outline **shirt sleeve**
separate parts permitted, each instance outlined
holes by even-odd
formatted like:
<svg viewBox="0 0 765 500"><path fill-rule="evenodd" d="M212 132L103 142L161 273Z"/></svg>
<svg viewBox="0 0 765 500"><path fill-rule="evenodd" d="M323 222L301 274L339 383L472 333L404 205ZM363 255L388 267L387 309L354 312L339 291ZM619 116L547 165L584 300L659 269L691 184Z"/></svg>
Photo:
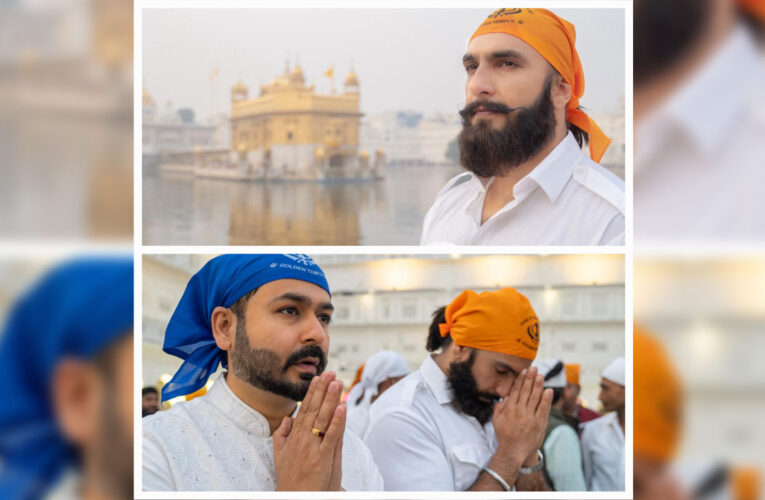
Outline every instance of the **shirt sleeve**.
<svg viewBox="0 0 765 500"><path fill-rule="evenodd" d="M173 481L169 463L159 444L151 435L144 432L142 442L142 489L145 491L174 491L177 489Z"/></svg>
<svg viewBox="0 0 765 500"><path fill-rule="evenodd" d="M454 491L454 482L452 469L437 437L421 423L415 414L397 409L379 417L366 434L365 440L380 471L386 491Z"/></svg>
<svg viewBox="0 0 765 500"><path fill-rule="evenodd" d="M582 465L582 458L579 440L574 430L567 425L560 425L551 431L543 446L548 472L553 482L556 491L585 491L586 489Z"/></svg>
<svg viewBox="0 0 765 500"><path fill-rule="evenodd" d="M590 452L591 450L592 430L588 425L584 425L581 438L582 458L582 463L586 486L588 491L592 489L593 464Z"/></svg>

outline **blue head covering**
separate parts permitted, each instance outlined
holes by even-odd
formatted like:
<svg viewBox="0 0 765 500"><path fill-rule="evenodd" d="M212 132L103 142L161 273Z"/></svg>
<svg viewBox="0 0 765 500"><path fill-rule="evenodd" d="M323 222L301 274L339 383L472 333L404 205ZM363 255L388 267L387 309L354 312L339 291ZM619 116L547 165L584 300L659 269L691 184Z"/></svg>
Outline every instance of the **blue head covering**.
<svg viewBox="0 0 765 500"><path fill-rule="evenodd" d="M74 451L59 432L51 403L52 376L59 362L65 358L92 359L133 329L133 258L98 258L90 257L61 265L48 274L14 305L10 313L0 341L0 464L0 497L18 499L41 498L68 466L74 465Z"/></svg>
<svg viewBox="0 0 765 500"><path fill-rule="evenodd" d="M218 347L212 334L211 317L215 307L230 307L238 300L251 291L270 282L283 279L297 279L318 285L330 294L329 286L322 270L309 256L300 254L228 254L213 258L191 278L167 326L163 348L166 353L182 358L184 362L172 378L162 389L162 401L192 393L200 389L221 363L226 368L226 353Z"/></svg>

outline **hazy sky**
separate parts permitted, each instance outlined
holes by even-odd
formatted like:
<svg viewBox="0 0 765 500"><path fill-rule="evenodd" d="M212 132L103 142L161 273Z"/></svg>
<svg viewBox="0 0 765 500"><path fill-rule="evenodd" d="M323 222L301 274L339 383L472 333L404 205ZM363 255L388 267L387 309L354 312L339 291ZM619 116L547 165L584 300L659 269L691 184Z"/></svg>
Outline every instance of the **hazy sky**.
<svg viewBox="0 0 765 500"><path fill-rule="evenodd" d="M222 9L143 9L143 80L146 87L162 106L169 100L177 107L190 106L200 119L215 111L228 112L230 105L230 89L239 78L250 88L250 96L259 94L259 86L283 73L286 59L299 61L308 84L316 84L317 91L330 92L330 80L322 74L334 64L336 90L342 91L343 82L352 62L360 83L362 112L367 113L403 109L430 112L454 113L463 106L465 74L461 61L471 34L492 10L484 8L476 9ZM622 9L555 9L556 13L575 24L577 31L577 47L585 70L586 88L581 104L594 113L613 110L624 93L624 14ZM211 84L210 73L216 67L220 68L217 89Z"/></svg>

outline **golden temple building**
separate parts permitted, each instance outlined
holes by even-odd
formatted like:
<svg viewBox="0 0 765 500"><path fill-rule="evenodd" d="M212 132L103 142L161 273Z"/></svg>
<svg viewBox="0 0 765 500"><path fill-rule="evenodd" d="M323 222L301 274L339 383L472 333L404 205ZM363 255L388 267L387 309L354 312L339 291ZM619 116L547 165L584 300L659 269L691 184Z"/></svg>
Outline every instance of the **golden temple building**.
<svg viewBox="0 0 765 500"><path fill-rule="evenodd" d="M352 69L346 76L342 93L319 94L313 85L307 86L301 67L297 64L290 70L288 63L282 75L265 85L261 85L259 96L251 98L247 87L239 81L231 90L232 149L237 152L241 160L252 166L267 178L280 178L307 179L352 177L367 174L371 168L367 154L359 151L359 133L361 113L359 103L359 81ZM332 69L325 76L332 76Z"/></svg>

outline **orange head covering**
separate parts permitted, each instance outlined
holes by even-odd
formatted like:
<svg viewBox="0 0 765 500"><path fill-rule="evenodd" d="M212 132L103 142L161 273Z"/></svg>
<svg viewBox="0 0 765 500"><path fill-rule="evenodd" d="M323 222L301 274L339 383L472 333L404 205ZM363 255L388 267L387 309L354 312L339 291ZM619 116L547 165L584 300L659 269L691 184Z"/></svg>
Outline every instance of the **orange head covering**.
<svg viewBox="0 0 765 500"><path fill-rule="evenodd" d="M639 326L635 324L634 329L634 455L645 457L666 462L670 460L674 454L679 440L682 408L680 383L661 344L655 339L644 332Z"/></svg>
<svg viewBox="0 0 765 500"><path fill-rule="evenodd" d="M733 500L756 500L762 498L761 494L762 490L761 484L762 478L761 470L756 466L738 466L731 469L732 494Z"/></svg>
<svg viewBox="0 0 765 500"><path fill-rule="evenodd" d="M585 88L584 75L580 59L575 47L576 34L574 25L545 9L535 8L503 8L495 11L480 25L471 38L491 33L504 33L517 37L531 46L555 68L572 89L572 96L567 106L566 120L589 134L590 155L593 161L599 162L611 141L591 118L581 110L577 109Z"/></svg>
<svg viewBox="0 0 765 500"><path fill-rule="evenodd" d="M765 23L765 0L738 0L739 6L753 15L761 22Z"/></svg>
<svg viewBox="0 0 765 500"><path fill-rule="evenodd" d="M465 290L448 305L445 311L446 322L439 325L441 336L445 338L448 333L456 345L508 354L531 360L535 359L539 343L539 321L527 298L511 287L479 294L471 290Z"/></svg>
<svg viewBox="0 0 765 500"><path fill-rule="evenodd" d="M565 364L565 369L566 379L567 383L579 385L580 369L580 364Z"/></svg>

